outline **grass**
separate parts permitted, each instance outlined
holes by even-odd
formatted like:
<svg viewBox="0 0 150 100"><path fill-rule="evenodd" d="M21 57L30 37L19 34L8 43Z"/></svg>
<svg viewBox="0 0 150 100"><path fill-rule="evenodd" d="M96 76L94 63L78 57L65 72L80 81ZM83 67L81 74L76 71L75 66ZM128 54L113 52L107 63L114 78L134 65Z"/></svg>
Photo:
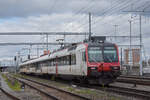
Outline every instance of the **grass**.
<svg viewBox="0 0 150 100"><path fill-rule="evenodd" d="M12 89L14 91L20 91L21 89L21 84L16 80L12 80L8 79L8 77L6 75L2 74L2 76L5 80L10 89Z"/></svg>
<svg viewBox="0 0 150 100"><path fill-rule="evenodd" d="M68 91L83 95L89 97L93 100L99 100L100 97L101 99L102 100L123 100L119 97L117 97L110 94L104 91L102 92L101 93L93 90L87 89L82 90L84 89L77 89L70 87L67 88Z"/></svg>
<svg viewBox="0 0 150 100"><path fill-rule="evenodd" d="M11 74L12 76L22 78L23 77L24 78L28 78L38 80L40 82L48 83L48 84L56 86L54 87L58 87L62 88L66 87L66 85L61 83L59 83L55 81L53 80L55 80L55 76L52 76L49 80L45 79L42 79L34 77L34 78L30 76L18 74ZM52 81L49 81L50 80Z"/></svg>
<svg viewBox="0 0 150 100"><path fill-rule="evenodd" d="M75 91L75 89L70 87L68 87L67 90L71 92Z"/></svg>
<svg viewBox="0 0 150 100"><path fill-rule="evenodd" d="M74 92L81 94L87 94L96 95L96 92L88 89L84 90L77 90Z"/></svg>

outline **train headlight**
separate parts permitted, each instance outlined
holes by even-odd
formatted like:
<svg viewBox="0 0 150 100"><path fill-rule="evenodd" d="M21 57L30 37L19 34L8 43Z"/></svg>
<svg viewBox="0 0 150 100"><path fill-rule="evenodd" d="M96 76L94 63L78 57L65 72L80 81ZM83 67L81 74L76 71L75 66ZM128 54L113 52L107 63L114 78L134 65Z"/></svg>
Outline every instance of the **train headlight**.
<svg viewBox="0 0 150 100"><path fill-rule="evenodd" d="M97 67L90 67L87 69L92 70L97 70Z"/></svg>
<svg viewBox="0 0 150 100"><path fill-rule="evenodd" d="M91 70L95 70L97 68L95 67L91 67Z"/></svg>
<svg viewBox="0 0 150 100"><path fill-rule="evenodd" d="M113 69L117 70L119 67L113 67Z"/></svg>
<svg viewBox="0 0 150 100"><path fill-rule="evenodd" d="M112 66L111 69L114 70L119 70L121 68L118 66Z"/></svg>

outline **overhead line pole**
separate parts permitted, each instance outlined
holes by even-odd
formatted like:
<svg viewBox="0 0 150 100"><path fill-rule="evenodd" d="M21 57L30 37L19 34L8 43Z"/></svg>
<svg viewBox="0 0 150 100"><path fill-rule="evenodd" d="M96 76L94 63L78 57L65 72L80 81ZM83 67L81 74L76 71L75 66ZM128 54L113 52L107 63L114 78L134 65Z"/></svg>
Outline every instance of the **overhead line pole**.
<svg viewBox="0 0 150 100"><path fill-rule="evenodd" d="M132 71L132 65L133 67L132 58L132 46L131 48L132 42L132 20L129 20L130 28L130 43L129 56L129 60L130 64L129 62L130 66L130 70Z"/></svg>
<svg viewBox="0 0 150 100"><path fill-rule="evenodd" d="M143 70L142 59L143 61L142 56L142 18L141 13L139 17L140 23L140 73L141 77L143 74Z"/></svg>
<svg viewBox="0 0 150 100"><path fill-rule="evenodd" d="M91 13L89 13L89 41L91 41Z"/></svg>
<svg viewBox="0 0 150 100"><path fill-rule="evenodd" d="M116 39L117 31L117 27L120 25L113 25L115 28L115 41Z"/></svg>
<svg viewBox="0 0 150 100"><path fill-rule="evenodd" d="M47 45L47 53L48 51L48 34L46 35Z"/></svg>
<svg viewBox="0 0 150 100"><path fill-rule="evenodd" d="M132 48L131 49L132 38L132 22L133 21L129 20L130 28L130 51Z"/></svg>

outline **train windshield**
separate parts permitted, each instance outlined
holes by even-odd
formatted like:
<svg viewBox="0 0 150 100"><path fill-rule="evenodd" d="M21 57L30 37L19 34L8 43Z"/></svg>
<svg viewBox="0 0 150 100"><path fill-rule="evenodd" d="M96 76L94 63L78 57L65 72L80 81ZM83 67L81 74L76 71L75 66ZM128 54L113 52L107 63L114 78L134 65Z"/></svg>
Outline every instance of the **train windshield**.
<svg viewBox="0 0 150 100"><path fill-rule="evenodd" d="M104 57L104 62L118 62L117 49L114 47L104 47L104 55L103 59Z"/></svg>
<svg viewBox="0 0 150 100"><path fill-rule="evenodd" d="M89 47L88 50L88 58L89 62L99 62L103 61L102 52L102 48L98 47Z"/></svg>

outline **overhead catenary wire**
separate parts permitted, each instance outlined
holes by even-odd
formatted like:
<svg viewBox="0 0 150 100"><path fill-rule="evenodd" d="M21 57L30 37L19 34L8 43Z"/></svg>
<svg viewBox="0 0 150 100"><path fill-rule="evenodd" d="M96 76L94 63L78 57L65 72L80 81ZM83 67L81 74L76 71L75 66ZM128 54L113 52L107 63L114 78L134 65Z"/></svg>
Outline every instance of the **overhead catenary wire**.
<svg viewBox="0 0 150 100"><path fill-rule="evenodd" d="M96 24L95 23L99 21L99 20L102 20L105 16L110 16L114 14L115 16L115 13L118 13L116 12L120 13L120 10L121 12L123 8L130 6L130 4L127 4L131 1L129 0L128 3L124 3L116 8L118 10L113 10L107 15L103 16L103 18L101 19L101 18L94 21L93 23L93 25L94 23L96 27ZM121 15L119 14L120 18L124 16L125 15ZM102 23L104 21L100 21ZM106 23L105 21L104 25ZM110 20L109 22L111 22ZM138 0L136 0L136 1L137 1ZM135 2L135 1L134 0L134 2ZM115 21L115 20L114 19L114 21ZM93 26L94 28L94 25Z"/></svg>
<svg viewBox="0 0 150 100"><path fill-rule="evenodd" d="M86 7L82 7L79 11L75 12L74 15L81 14L79 13L89 14L89 12L92 12L87 10L95 8L93 7L95 3L96 5L98 1L99 2L102 2L100 1L92 0L92 4L91 2L89 6L87 4ZM117 1L118 0L115 0L113 1ZM80 21L83 20L82 18ZM118 2L116 3L120 4ZM85 10L84 11L84 9L85 9ZM103 10L104 10L104 9L103 8ZM85 13L86 12L88 13Z"/></svg>
<svg viewBox="0 0 150 100"><path fill-rule="evenodd" d="M135 0L131 2L130 0L129 1L123 3L123 4L118 6L117 8L114 9L117 9L120 8L119 10L116 11L112 10L112 8L111 9L112 10L111 12L111 14L109 13L109 14L106 14L107 12L106 10L105 13L102 15L103 16L103 18L99 18L99 19L91 23L94 24L100 20L100 22L102 22L102 20L104 17L109 15L110 16L110 15L113 15L115 13L119 11L122 11L124 8L126 8L131 5L130 4L137 2L138 0L135 1ZM84 25L86 25L86 24L82 24L82 26L79 27L82 27L83 26L83 27L86 27ZM108 9L108 12L110 12L109 10L110 10L110 9ZM124 6L125 5L124 3L126 3L126 6ZM121 8L119 6L121 6ZM112 11L114 11L113 13ZM140 1L141 2L141 1ZM143 2L143 1L142 1ZM116 5L115 5L116 6ZM113 7L113 6L112 6ZM93 26L94 26L94 25Z"/></svg>
<svg viewBox="0 0 150 100"><path fill-rule="evenodd" d="M81 23L82 21L85 21L85 23L80 25L79 27L81 26L82 27L82 25L83 25L87 23L86 20L85 20L86 18L81 18L79 19L79 23ZM75 16L72 17L74 17L77 16L79 13L82 13L80 12L81 11L81 8L80 11L77 11L78 13L75 13ZM87 17L88 14L89 12L87 11L88 13L84 13L84 16ZM87 6L88 9L92 8L91 9L94 8L92 6L89 7ZM115 6L119 4L118 1ZM78 22L78 19L77 19L77 22ZM105 10L105 8L103 10ZM84 11L84 12L86 12ZM94 5L93 5L94 6ZM83 10L83 9L82 9ZM83 11L82 11L83 12ZM78 28L78 27L77 28Z"/></svg>
<svg viewBox="0 0 150 100"><path fill-rule="evenodd" d="M112 23L112 21L116 21L121 20L122 17L127 17L123 15L125 14L119 15L120 17L116 20L112 19L111 21L103 23L102 25L108 23ZM123 8L122 8L118 11L123 11ZM128 4L125 8L129 6ZM140 1L141 4L143 1ZM100 22L102 22L101 20Z"/></svg>
<svg viewBox="0 0 150 100"><path fill-rule="evenodd" d="M75 19L75 22L79 22L79 23L83 21L85 21L86 22L87 20L85 20L85 19L87 19L87 13L85 13L84 11L90 9L91 7L94 6L95 3L95 0L92 0L92 4L91 1L90 2L87 2L87 4L79 9L79 10L76 11L75 13L72 14L72 16L73 18L78 17L79 19ZM70 27L68 27L66 30L68 30ZM80 18L78 16L80 16ZM72 27L74 27L74 25ZM81 13L82 13L82 14ZM84 20L83 19L84 19ZM67 23L66 24L67 24Z"/></svg>
<svg viewBox="0 0 150 100"><path fill-rule="evenodd" d="M119 3L115 4L111 8L105 9L103 13L101 13L101 16L103 16L103 17L107 15L110 15L109 12L111 12L114 11L116 9L120 8L118 6L122 6L125 5L127 3L131 2L130 0L128 0L128 2L123 2L123 3L121 3L121 5ZM87 25L86 23L82 24L78 27L77 28L82 27L82 26L85 27L84 25ZM95 24L97 21L92 21L92 24ZM114 13L111 13L114 14ZM136 1L137 1L137 0ZM135 2L135 1L134 1ZM116 8L115 7L116 7ZM114 9L115 8L115 9ZM116 11L115 12L116 12ZM92 12L91 12L92 13ZM107 14L108 13L108 14ZM101 19L101 18L100 19Z"/></svg>
<svg viewBox="0 0 150 100"><path fill-rule="evenodd" d="M120 18L126 18L126 17L123 13L122 16L118 17L117 20L112 19L105 23L99 25L103 25L102 26L106 24L109 24L114 22L118 22L120 19L120 21L124 20ZM138 6L137 10L139 8ZM145 4L144 3L144 5L145 5ZM121 26L122 26L122 25L121 24Z"/></svg>

